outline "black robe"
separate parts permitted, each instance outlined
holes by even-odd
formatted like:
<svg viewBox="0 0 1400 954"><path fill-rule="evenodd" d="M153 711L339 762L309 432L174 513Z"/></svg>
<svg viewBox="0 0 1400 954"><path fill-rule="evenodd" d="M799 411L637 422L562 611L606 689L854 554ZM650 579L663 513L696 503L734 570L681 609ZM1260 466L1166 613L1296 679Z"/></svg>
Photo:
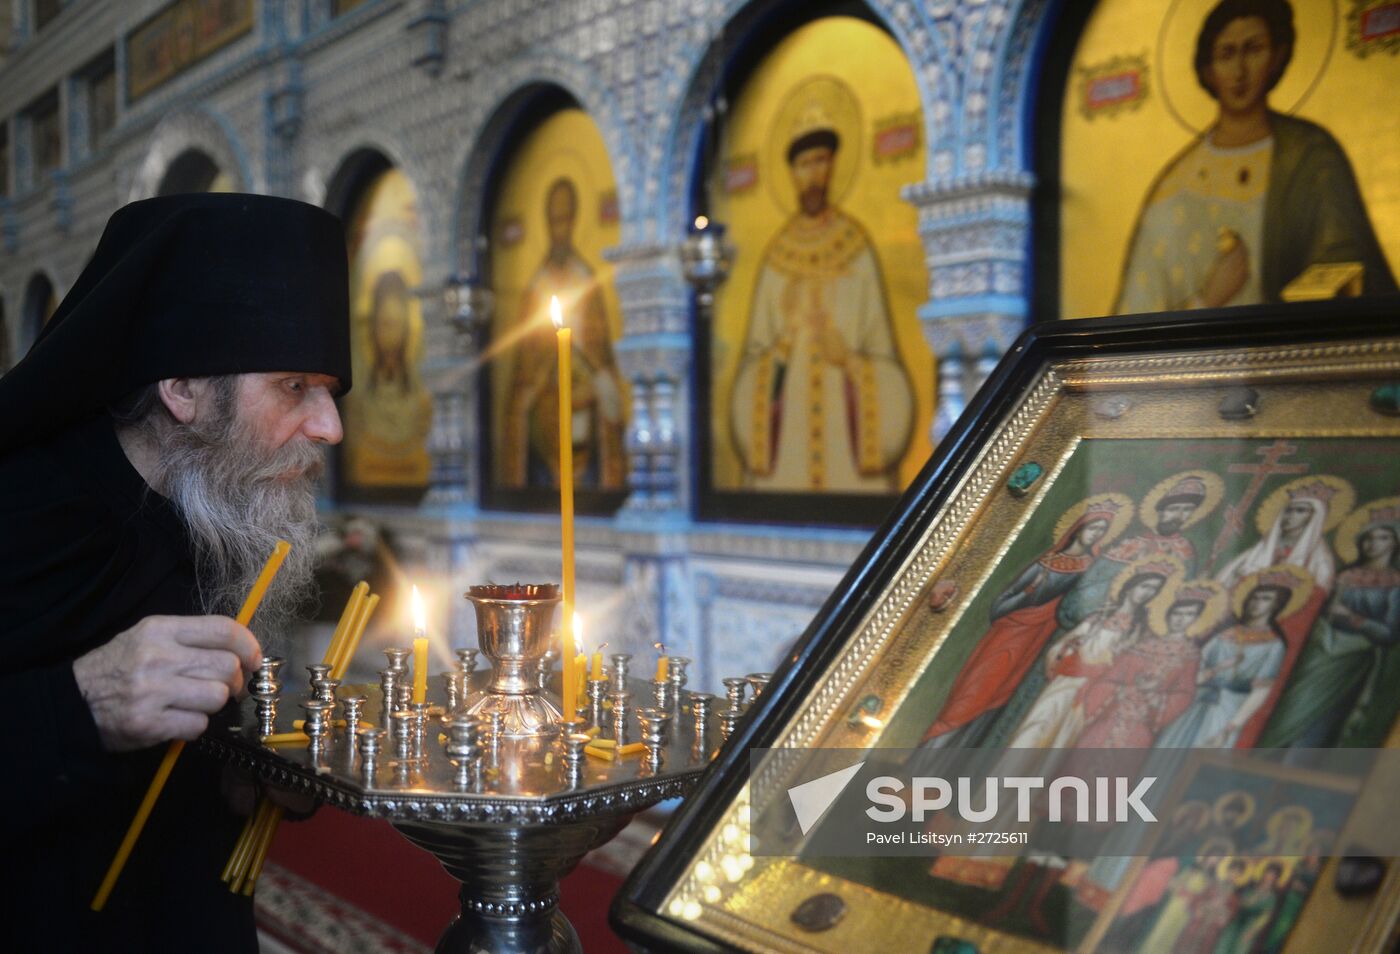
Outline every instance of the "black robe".
<svg viewBox="0 0 1400 954"><path fill-rule="evenodd" d="M92 913L88 907L164 752L164 746L118 756L103 752L93 719L73 677L72 661L150 615L198 615L189 539L169 503L149 489L121 450L110 420L103 414L67 428L55 437L12 450L0 459L0 693L8 718L0 748L4 768L0 800L7 887L0 891L4 948L16 951L232 952L257 950L250 898L232 895L219 878L242 824L220 793L221 766L187 745L103 913Z"/></svg>

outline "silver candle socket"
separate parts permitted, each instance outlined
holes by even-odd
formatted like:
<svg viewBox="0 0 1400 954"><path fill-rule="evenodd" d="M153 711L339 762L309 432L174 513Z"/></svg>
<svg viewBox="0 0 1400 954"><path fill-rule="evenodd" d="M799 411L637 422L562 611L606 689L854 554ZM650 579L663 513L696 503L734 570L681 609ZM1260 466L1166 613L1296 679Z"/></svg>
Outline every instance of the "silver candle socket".
<svg viewBox="0 0 1400 954"><path fill-rule="evenodd" d="M615 684L608 697L611 704L612 735L619 747L626 743L627 714L632 696L621 682Z"/></svg>
<svg viewBox="0 0 1400 954"><path fill-rule="evenodd" d="M590 717L590 724L602 731L604 720L604 700L608 690L608 680L602 679L588 679L587 684L587 695L589 703Z"/></svg>
<svg viewBox="0 0 1400 954"><path fill-rule="evenodd" d="M429 705L426 701L419 703L411 703L409 709L413 714L414 756L421 755L426 733Z"/></svg>
<svg viewBox="0 0 1400 954"><path fill-rule="evenodd" d="M300 706L305 713L303 729L309 740L309 752L314 762L318 758L328 738L330 729L329 715L334 704L314 698L303 701Z"/></svg>
<svg viewBox="0 0 1400 954"><path fill-rule="evenodd" d="M452 719L448 729L448 738L445 744L445 751L454 766L454 783L459 788L468 788L474 781L481 752L481 740L482 722L477 718L465 715L458 715Z"/></svg>
<svg viewBox="0 0 1400 954"><path fill-rule="evenodd" d="M687 657L673 655L668 657L668 679L672 687L672 696L676 701L682 698L682 691L687 682L687 668L692 660Z"/></svg>
<svg viewBox="0 0 1400 954"><path fill-rule="evenodd" d="M367 727L357 731L355 735L359 755L361 759L361 771L368 784L372 784L375 775L378 756L386 736L385 730L377 727Z"/></svg>
<svg viewBox="0 0 1400 954"><path fill-rule="evenodd" d="M475 671L477 663L478 650L474 648L460 648L455 651L457 656L459 669L465 674L469 674Z"/></svg>
<svg viewBox="0 0 1400 954"><path fill-rule="evenodd" d="M640 707L636 713L640 727L645 750L644 764L652 771L658 770L662 764L666 735L671 719L671 712L655 707Z"/></svg>
<svg viewBox="0 0 1400 954"><path fill-rule="evenodd" d="M406 672L400 672L399 679L395 691L395 710L408 708L412 703L412 686L406 676Z"/></svg>
<svg viewBox="0 0 1400 954"><path fill-rule="evenodd" d="M398 759L408 759L412 757L416 739L415 724L415 715L411 710L403 709L393 712L390 720L391 732L395 746L395 754Z"/></svg>
<svg viewBox="0 0 1400 954"><path fill-rule="evenodd" d="M316 686L317 682L328 678L331 670L330 665L318 663L306 666L306 669L309 674L309 685L313 695L317 695Z"/></svg>
<svg viewBox="0 0 1400 954"><path fill-rule="evenodd" d="M250 695L256 700L256 713L259 725L259 736L274 735L276 717L281 685L277 678L285 660L274 656L264 656L258 671L252 679L249 689Z"/></svg>
<svg viewBox="0 0 1400 954"><path fill-rule="evenodd" d="M380 720L383 725L388 726L390 714L395 710L397 691L400 673L391 665L380 672L381 694L381 709Z"/></svg>
<svg viewBox="0 0 1400 954"><path fill-rule="evenodd" d="M408 671L408 661L411 655L411 650L400 647L385 648L384 653L388 660L391 668L399 672L401 676L405 675Z"/></svg>
<svg viewBox="0 0 1400 954"><path fill-rule="evenodd" d="M449 717L462 707L465 694L466 672L460 670L450 670L442 674L445 698L445 715Z"/></svg>
<svg viewBox="0 0 1400 954"><path fill-rule="evenodd" d="M317 698L334 706L336 699L336 693L340 685L340 681L327 677L312 680L312 685L314 693Z"/></svg>
<svg viewBox="0 0 1400 954"><path fill-rule="evenodd" d="M577 785L581 779L586 758L585 748L592 739L588 734L574 732L567 732L562 736L563 746L563 762L565 770L565 776L570 785Z"/></svg>
<svg viewBox="0 0 1400 954"><path fill-rule="evenodd" d="M487 719L490 735L490 743L493 749L498 749L505 734L505 712L498 710L488 712Z"/></svg>
<svg viewBox="0 0 1400 954"><path fill-rule="evenodd" d="M674 702L674 694L672 684L669 679L652 680L654 703L657 708L669 710Z"/></svg>
<svg viewBox="0 0 1400 954"><path fill-rule="evenodd" d="M738 721L744 710L731 706L720 712L720 726L722 738L727 741L735 729Z"/></svg>
<svg viewBox="0 0 1400 954"><path fill-rule="evenodd" d="M610 680L614 685L624 685L628 677L629 664L633 654L627 653L615 653L610 656L611 669Z"/></svg>
<svg viewBox="0 0 1400 954"><path fill-rule="evenodd" d="M694 735L692 745L692 756L697 760L705 759L707 753L707 735L710 710L715 698L712 694L700 692L690 692L687 697L693 721Z"/></svg>
<svg viewBox="0 0 1400 954"><path fill-rule="evenodd" d="M771 678L772 674L767 672L749 674L745 679L752 692L749 705L756 703L761 693L763 692Z"/></svg>
<svg viewBox="0 0 1400 954"><path fill-rule="evenodd" d="M351 738L358 729L364 706L368 702L367 697L360 695L346 696L340 700L347 730Z"/></svg>
<svg viewBox="0 0 1400 954"><path fill-rule="evenodd" d="M725 688L729 707L735 709L741 709L744 703L745 691L748 685L746 677L729 677L721 680Z"/></svg>

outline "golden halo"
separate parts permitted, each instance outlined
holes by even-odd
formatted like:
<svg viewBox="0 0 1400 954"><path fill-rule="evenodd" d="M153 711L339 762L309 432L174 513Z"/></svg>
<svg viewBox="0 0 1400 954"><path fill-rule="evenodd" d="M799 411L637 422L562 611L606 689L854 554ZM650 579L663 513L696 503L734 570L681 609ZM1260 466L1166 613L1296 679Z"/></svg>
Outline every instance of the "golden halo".
<svg viewBox="0 0 1400 954"><path fill-rule="evenodd" d="M1295 584L1290 588L1291 596L1280 612L1275 615L1275 619L1285 618L1296 612L1307 599L1314 585L1314 579L1302 568L1293 564L1283 564L1266 568L1241 579L1231 592L1231 607L1237 620L1244 618L1244 603L1248 595L1260 582L1262 577L1269 575L1286 575L1294 578Z"/></svg>
<svg viewBox="0 0 1400 954"><path fill-rule="evenodd" d="M859 102L844 81L830 75L815 75L807 78L792 88L774 114L766 151L767 166L759 174L767 181L770 193L783 211L790 214L796 211L798 203L788 173L787 150L793 138L791 132L804 110L814 105L823 109L839 139L833 163L828 199L830 206L839 204L853 182L862 157L862 120Z"/></svg>
<svg viewBox="0 0 1400 954"><path fill-rule="evenodd" d="M1391 508L1395 508L1400 512L1400 497L1385 497L1363 504L1346 516L1339 526L1334 541L1334 548L1342 565L1346 566L1355 563L1359 557L1357 540L1363 529L1370 521L1370 516L1373 511ZM1389 523L1400 534L1400 521Z"/></svg>
<svg viewBox="0 0 1400 954"><path fill-rule="evenodd" d="M1214 472L1199 470L1190 470L1171 475L1154 486L1143 499L1139 509L1139 518L1144 525L1156 532L1159 515L1157 511L1157 504L1175 486L1181 481L1189 477L1196 477L1204 483L1206 488L1205 496L1202 502L1184 524L1183 529L1193 526L1211 513L1223 498L1224 492L1224 481Z"/></svg>
<svg viewBox="0 0 1400 954"><path fill-rule="evenodd" d="M1103 493L1093 495L1082 500L1070 507L1056 523L1053 533L1053 542L1057 544L1063 539L1073 525L1088 511L1109 502L1117 505L1118 509L1103 537L1097 545L1101 550L1124 532L1131 521L1133 514L1133 506L1130 497L1120 493Z"/></svg>
<svg viewBox="0 0 1400 954"><path fill-rule="evenodd" d="M1150 565L1160 565L1164 564L1170 568L1161 590L1154 600L1161 599L1161 593L1169 591L1185 572L1184 567L1180 560L1174 556L1163 554L1140 558L1130 563L1114 577L1109 589L1109 605L1116 605L1121 595L1121 591L1130 579Z"/></svg>
<svg viewBox="0 0 1400 954"><path fill-rule="evenodd" d="M1272 844L1278 836L1278 830L1285 817L1297 817L1301 823L1299 831L1295 837L1299 842L1305 842L1311 830L1313 822L1313 816L1310 810L1303 806L1297 804L1286 806L1276 811L1270 816L1265 825L1267 835Z"/></svg>
<svg viewBox="0 0 1400 954"><path fill-rule="evenodd" d="M1321 474L1296 478L1272 492L1256 512L1256 526L1261 536L1267 537L1274 523L1286 505L1290 491L1319 482L1336 491L1327 506L1327 515L1324 521L1323 532L1328 532L1337 526L1354 507L1356 496L1355 491L1350 483L1344 479L1333 475Z"/></svg>
<svg viewBox="0 0 1400 954"><path fill-rule="evenodd" d="M1172 588L1164 587L1162 593L1149 604L1149 623L1154 633L1165 634L1168 630L1166 616L1171 606L1179 597L1180 591L1188 586L1198 589L1207 590L1210 594L1207 598L1199 616L1186 630L1186 637L1194 639L1215 628L1223 616L1229 601L1224 588L1217 581L1202 578L1183 582Z"/></svg>
<svg viewBox="0 0 1400 954"><path fill-rule="evenodd" d="M1174 0L1163 19L1157 42L1156 71L1167 110L1181 127L1194 135L1203 133L1213 122L1218 110L1216 102L1198 83L1194 65L1196 40L1206 18L1220 0ZM1293 55L1279 82L1267 96L1272 109L1287 114L1295 113L1313 92L1326 69L1335 45L1340 22L1335 0L1319 3L1308 0L1293 0L1295 35ZM1322 23L1300 22L1299 13L1320 17Z"/></svg>
<svg viewBox="0 0 1400 954"><path fill-rule="evenodd" d="M1240 790L1235 790L1219 797L1214 804L1213 815L1218 825L1225 826L1224 809L1229 803L1237 801L1243 803L1245 809L1243 815L1235 827L1240 829L1251 820L1256 810L1256 800L1250 793Z"/></svg>

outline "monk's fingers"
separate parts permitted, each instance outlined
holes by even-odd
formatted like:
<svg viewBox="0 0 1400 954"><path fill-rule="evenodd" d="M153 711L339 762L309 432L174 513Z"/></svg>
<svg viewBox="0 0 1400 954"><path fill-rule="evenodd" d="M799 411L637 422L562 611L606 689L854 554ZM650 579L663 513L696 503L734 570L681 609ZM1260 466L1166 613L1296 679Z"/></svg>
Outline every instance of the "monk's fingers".
<svg viewBox="0 0 1400 954"><path fill-rule="evenodd" d="M212 679L201 679L178 676L169 680L165 688L163 702L166 709L184 710L197 713L217 713L227 702L231 694L230 687L223 681Z"/></svg>
<svg viewBox="0 0 1400 954"><path fill-rule="evenodd" d="M226 650L238 656L244 668L250 672L256 670L261 662L261 648L256 639L248 628L227 617L217 616L197 617L166 617L162 619L169 627L174 641L180 645L192 648Z"/></svg>
<svg viewBox="0 0 1400 954"><path fill-rule="evenodd" d="M176 708L166 708L160 715L161 729L160 736L165 739L179 739L187 741L193 741L203 734L208 726L208 717L205 713Z"/></svg>
<svg viewBox="0 0 1400 954"><path fill-rule="evenodd" d="M181 648L180 653L180 662L175 669L175 675L193 679L219 681L228 686L231 694L236 695L243 689L244 673L240 658L232 652L221 650L195 649Z"/></svg>

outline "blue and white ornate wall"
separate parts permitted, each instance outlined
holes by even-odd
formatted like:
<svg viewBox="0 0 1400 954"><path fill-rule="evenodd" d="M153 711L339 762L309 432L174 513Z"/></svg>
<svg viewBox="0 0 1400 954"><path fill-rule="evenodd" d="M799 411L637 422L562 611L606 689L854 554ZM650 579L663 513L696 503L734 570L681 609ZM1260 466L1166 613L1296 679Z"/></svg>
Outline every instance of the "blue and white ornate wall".
<svg viewBox="0 0 1400 954"><path fill-rule="evenodd" d="M99 145L88 143L82 70L94 57L114 47L118 90L125 89L124 37L165 5L165 0L75 0L37 34L29 24L30 0L12 2L10 45L0 60L0 117L8 125L10 189L0 201L0 287L13 353L22 354L34 332L16 321L31 276L47 274L61 296L77 277L109 213L127 201L154 194L173 160L190 149L205 153L239 189L287 195L318 203L332 201L356 155L380 154L405 174L417 192L424 236L423 314L428 327L425 377L434 393L433 486L422 506L358 508L393 528L409 562L449 573L455 581L558 577L557 522L547 517L483 511L479 505L477 391L468 374L478 337L444 304L444 289L475 277L484 192L503 141L532 89L560 87L594 118L606 143L618 185L623 240L610 253L625 327L617 351L635 399L628 444L633 469L627 502L614 517L579 520L580 602L613 607L612 647L639 651L656 640L696 660L697 681L713 687L722 675L769 669L806 625L866 541L867 531L701 523L693 519L693 295L682 274L677 250L690 218L699 137L737 33L769 0L368 0L337 16L331 0L260 0L252 31L131 104L118 97L116 124ZM913 66L922 99L927 169L902 197L917 207L930 285L919 315L927 343L941 357L939 435L1029 318L1032 173L1028 143L1040 56L1054 26L1050 0L869 0L870 10L897 40ZM26 108L56 86L67 129L60 168L40 174L26 145ZM469 621L457 612L451 625L464 640Z"/></svg>

